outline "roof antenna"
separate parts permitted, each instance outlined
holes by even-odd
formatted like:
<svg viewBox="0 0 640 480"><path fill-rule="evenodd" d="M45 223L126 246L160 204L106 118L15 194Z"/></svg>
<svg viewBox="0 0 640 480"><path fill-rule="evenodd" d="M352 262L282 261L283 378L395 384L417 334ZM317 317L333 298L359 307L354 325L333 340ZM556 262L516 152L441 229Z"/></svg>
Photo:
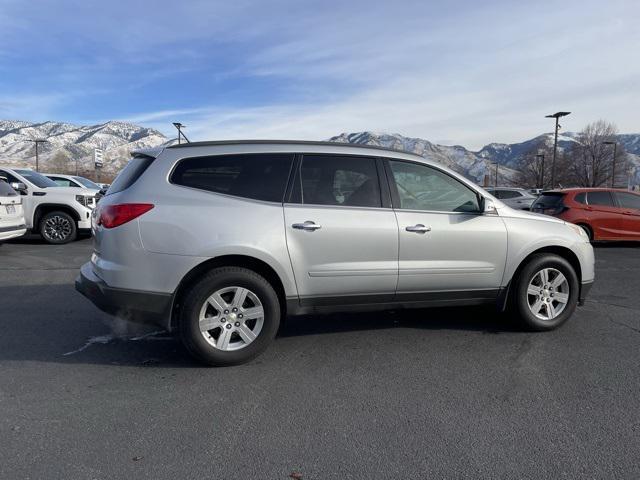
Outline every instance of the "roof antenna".
<svg viewBox="0 0 640 480"><path fill-rule="evenodd" d="M191 143L190 142L186 136L181 130L182 128L186 128L186 125L183 124L179 122L173 122L174 128L175 126L178 131L178 144L181 144L181 140L183 137L186 142L187 143Z"/></svg>

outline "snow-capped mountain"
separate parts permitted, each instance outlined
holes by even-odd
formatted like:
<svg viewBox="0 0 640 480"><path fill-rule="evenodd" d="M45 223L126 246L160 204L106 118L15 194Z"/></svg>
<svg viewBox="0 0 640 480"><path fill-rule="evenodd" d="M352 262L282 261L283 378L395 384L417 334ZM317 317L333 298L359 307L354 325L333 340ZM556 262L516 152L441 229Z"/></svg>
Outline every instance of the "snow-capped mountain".
<svg viewBox="0 0 640 480"><path fill-rule="evenodd" d="M57 122L34 123L21 121L6 121L0 121L0 164L14 166L34 167L35 163L35 147L31 140L46 139L47 143L39 144L39 157L41 168L44 172L54 161L57 166L62 160L74 165L77 160L81 171L93 171L94 150L98 148L104 151L104 172L113 174L120 170L129 159L131 150L158 146L166 143L168 139L156 130L125 122L112 121L97 125L88 126Z"/></svg>
<svg viewBox="0 0 640 480"><path fill-rule="evenodd" d="M419 155L442 164L460 173L477 182L483 182L486 174L490 176L495 174L491 167L492 158L488 155L482 156L461 146L446 146L434 144L424 139L407 137L397 134L391 134L367 132L359 132L357 133L345 133L333 137L328 141L380 146L391 149L408 151ZM517 171L500 162L505 167L499 168L499 179L502 184L515 178Z"/></svg>
<svg viewBox="0 0 640 480"><path fill-rule="evenodd" d="M461 146L446 146L434 144L424 139L406 137L396 134L365 132L356 133L345 133L332 137L329 141L381 146L392 149L408 151L440 163L458 172L479 183L484 182L486 175L493 181L495 173L492 164L499 163L499 184L508 185L516 179L518 171L522 169L523 163L531 160L531 152L544 146L552 148L554 140L553 133L547 133L526 141L512 144L492 143L485 146L477 152L471 151ZM640 134L619 134L617 139L625 148L630 165L635 169L633 183L640 183ZM566 149L575 141L576 133L565 133L558 136L558 145L559 151Z"/></svg>

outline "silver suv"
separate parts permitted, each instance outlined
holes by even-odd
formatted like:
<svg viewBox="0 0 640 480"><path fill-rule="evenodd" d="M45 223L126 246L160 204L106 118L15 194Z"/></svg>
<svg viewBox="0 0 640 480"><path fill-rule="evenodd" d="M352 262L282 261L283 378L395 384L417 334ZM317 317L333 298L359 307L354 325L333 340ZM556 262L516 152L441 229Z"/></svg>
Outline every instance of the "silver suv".
<svg viewBox="0 0 640 480"><path fill-rule="evenodd" d="M137 154L121 172L93 214L94 253L76 281L76 288L104 311L135 321L152 323L178 332L187 349L198 359L213 366L243 363L261 353L275 336L284 315L351 310L375 310L452 305L494 304L499 311L509 309L531 330L551 330L566 321L586 295L594 279L594 254L584 230L558 219L511 209L465 178L417 155L377 148L329 143L280 141L194 142Z"/></svg>

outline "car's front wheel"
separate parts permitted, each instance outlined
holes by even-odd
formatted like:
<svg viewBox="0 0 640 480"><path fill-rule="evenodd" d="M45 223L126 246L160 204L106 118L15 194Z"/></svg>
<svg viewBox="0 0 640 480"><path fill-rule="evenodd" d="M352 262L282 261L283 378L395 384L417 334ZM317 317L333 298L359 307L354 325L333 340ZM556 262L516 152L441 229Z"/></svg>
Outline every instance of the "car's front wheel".
<svg viewBox="0 0 640 480"><path fill-rule="evenodd" d="M70 215L62 211L55 211L45 214L40 223L40 233L42 237L47 243L54 244L63 244L71 242L76 238L77 232L76 222Z"/></svg>
<svg viewBox="0 0 640 480"><path fill-rule="evenodd" d="M538 331L551 330L559 326L568 320L575 310L578 301L579 291L578 279L575 270L569 262L560 256L552 254L538 254L533 256L520 272L515 285L514 298L516 313L527 328Z"/></svg>
<svg viewBox="0 0 640 480"><path fill-rule="evenodd" d="M214 366L226 366L247 362L265 350L275 336L278 329L281 314L279 301L275 291L268 281L254 271L238 267L220 267L211 271L192 287L186 297L180 313L179 330L183 344L194 357L203 363Z"/></svg>

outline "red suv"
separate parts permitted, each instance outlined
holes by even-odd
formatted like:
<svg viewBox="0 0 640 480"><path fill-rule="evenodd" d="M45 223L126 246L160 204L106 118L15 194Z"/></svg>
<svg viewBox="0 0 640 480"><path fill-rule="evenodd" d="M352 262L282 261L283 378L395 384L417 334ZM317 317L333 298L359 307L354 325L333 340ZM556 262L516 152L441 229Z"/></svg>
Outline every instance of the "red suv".
<svg viewBox="0 0 640 480"><path fill-rule="evenodd" d="M532 205L531 211L551 215L583 227L587 232L591 240L640 240L640 195L636 193L625 190L601 188L573 188L569 189L544 191Z"/></svg>

